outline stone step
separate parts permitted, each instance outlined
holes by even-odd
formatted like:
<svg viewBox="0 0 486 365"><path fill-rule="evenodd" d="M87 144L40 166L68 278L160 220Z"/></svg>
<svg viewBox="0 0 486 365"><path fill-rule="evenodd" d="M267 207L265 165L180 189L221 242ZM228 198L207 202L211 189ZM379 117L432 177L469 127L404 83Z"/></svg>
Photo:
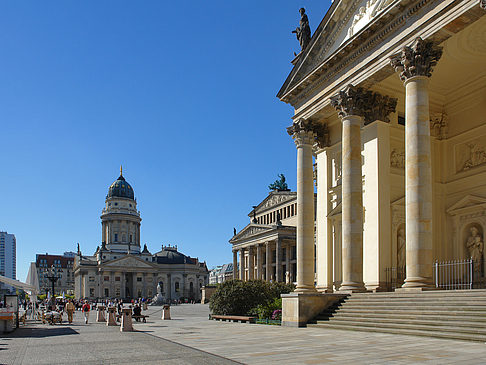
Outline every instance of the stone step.
<svg viewBox="0 0 486 365"><path fill-rule="evenodd" d="M317 323L323 323L327 322L334 323L345 323L359 325L363 326L391 328L423 329L438 330L447 332L470 333L482 334L486 336L486 323L470 322L465 321L452 323L448 322L442 322L430 320L420 320L391 318L356 318L337 316L338 317L333 317L328 320L318 320Z"/></svg>
<svg viewBox="0 0 486 365"><path fill-rule="evenodd" d="M452 303L465 304L465 300L467 303L471 303L486 304L486 297L466 297L468 298L460 297L435 297L393 297L373 298L351 297L344 300L344 302L349 303L399 303L403 302L424 303Z"/></svg>
<svg viewBox="0 0 486 365"><path fill-rule="evenodd" d="M356 331L375 332L396 334L403 335L407 335L431 337L438 338L460 340L482 342L486 342L486 336L475 334L467 334L450 332L428 331L413 329L382 328L368 327L338 323L324 322L326 323L312 324L308 324L308 327L313 327L326 329L351 330Z"/></svg>
<svg viewBox="0 0 486 365"><path fill-rule="evenodd" d="M450 305L446 304L442 305L428 305L412 303L396 303L388 304L382 303L370 305L363 304L345 303L339 307L339 311L342 308L350 309L371 310L384 310L388 309L399 310L406 312L413 310L421 310L448 311L456 311L459 309L462 311L471 312L469 311L480 312L484 312L486 315L486 306L476 305L467 305L465 302L462 306L456 305Z"/></svg>
<svg viewBox="0 0 486 365"><path fill-rule="evenodd" d="M472 297L470 296L486 297L486 289L474 289L472 290L435 290L419 292L387 292L365 293L353 293L349 298L379 298L390 297L394 298L399 297Z"/></svg>
<svg viewBox="0 0 486 365"><path fill-rule="evenodd" d="M420 310L412 309L405 311L388 308L386 309L377 309L373 308L357 309L342 307L337 312L331 311L331 314L335 313L339 313L362 314L362 313L369 314L375 314L392 315L396 314L417 315L442 315L462 317L464 316L479 316L484 317L485 313L482 311L467 311L467 315L462 310L446 311L439 311L434 308L430 308ZM329 312L323 312L323 314L327 314Z"/></svg>
<svg viewBox="0 0 486 365"><path fill-rule="evenodd" d="M352 313L341 311L337 313L331 314L331 318L369 318L373 320L385 319L408 320L416 320L446 322L471 322L486 325L486 316L482 313L476 316L471 316L461 315L463 312L458 312L457 315L449 315L449 313L442 315L420 315L404 314L399 312L391 314L390 313L362 312ZM329 316L318 316L315 320L327 320Z"/></svg>

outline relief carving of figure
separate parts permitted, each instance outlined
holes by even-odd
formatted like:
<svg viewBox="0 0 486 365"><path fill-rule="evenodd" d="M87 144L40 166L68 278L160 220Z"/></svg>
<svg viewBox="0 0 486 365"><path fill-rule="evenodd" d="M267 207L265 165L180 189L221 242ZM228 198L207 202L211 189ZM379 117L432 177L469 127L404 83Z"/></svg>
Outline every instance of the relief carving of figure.
<svg viewBox="0 0 486 365"><path fill-rule="evenodd" d="M398 231L397 242L397 267L400 268L404 268L406 265L406 238L405 229L401 227Z"/></svg>
<svg viewBox="0 0 486 365"><path fill-rule="evenodd" d="M474 265L475 271L481 271L481 265L480 263L482 259L483 249L484 244L481 236L477 227L474 226L470 228L470 235L467 240L466 245L469 252L469 256L475 261L476 265Z"/></svg>
<svg viewBox="0 0 486 365"><path fill-rule="evenodd" d="M299 11L301 15L301 18L299 23L299 27L295 28L297 29L291 32L295 33L298 40L300 44L302 51L305 49L310 41L311 37L311 32L307 15L305 13L305 9L301 8Z"/></svg>
<svg viewBox="0 0 486 365"><path fill-rule="evenodd" d="M463 170L467 170L473 167L486 163L486 152L484 147L477 143L471 143L467 145L469 147L470 151L470 156L469 158L464 164Z"/></svg>
<svg viewBox="0 0 486 365"><path fill-rule="evenodd" d="M403 151L398 151L397 149L393 149L391 152L390 157L390 164L392 167L399 168L404 168L405 166L405 152Z"/></svg>

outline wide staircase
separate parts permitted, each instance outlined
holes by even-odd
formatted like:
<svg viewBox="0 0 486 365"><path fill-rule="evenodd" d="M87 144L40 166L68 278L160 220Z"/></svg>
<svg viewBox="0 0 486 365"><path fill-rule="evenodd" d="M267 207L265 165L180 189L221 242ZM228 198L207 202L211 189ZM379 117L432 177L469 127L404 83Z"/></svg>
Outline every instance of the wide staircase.
<svg viewBox="0 0 486 365"><path fill-rule="evenodd" d="M359 293L353 294L322 313L307 325L309 327L316 327L349 330L423 336L450 339L486 342L486 290L459 290L455 291L428 291L417 293Z"/></svg>

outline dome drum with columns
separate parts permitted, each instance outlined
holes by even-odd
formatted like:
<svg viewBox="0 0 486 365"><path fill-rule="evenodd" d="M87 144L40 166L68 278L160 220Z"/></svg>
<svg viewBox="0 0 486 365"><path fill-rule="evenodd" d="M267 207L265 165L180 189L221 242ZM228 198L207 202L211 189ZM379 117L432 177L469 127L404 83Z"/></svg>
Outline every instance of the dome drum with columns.
<svg viewBox="0 0 486 365"><path fill-rule="evenodd" d="M101 215L102 227L102 243L97 248L93 256L84 256L79 248L74 264L75 286L75 298L88 298L93 299L154 297L158 292L158 287L162 289L161 294L164 301L168 302L181 299L200 300L201 296L200 288L208 282L208 270L205 262L201 262L196 258L184 255L178 251L177 246L162 246L162 250L154 254L149 251L146 243L141 250L140 230L141 219L133 189L125 179L120 168L120 176L109 188Z"/></svg>

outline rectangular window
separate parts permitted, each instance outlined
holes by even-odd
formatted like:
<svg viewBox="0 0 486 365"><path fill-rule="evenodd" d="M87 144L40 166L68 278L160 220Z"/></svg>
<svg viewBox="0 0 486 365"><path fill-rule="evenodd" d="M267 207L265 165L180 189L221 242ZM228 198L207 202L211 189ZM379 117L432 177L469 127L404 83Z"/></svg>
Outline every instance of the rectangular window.
<svg viewBox="0 0 486 365"><path fill-rule="evenodd" d="M116 288L115 292L116 294L115 295L116 297L120 297L120 288Z"/></svg>
<svg viewBox="0 0 486 365"><path fill-rule="evenodd" d="M114 241L117 242L118 242L118 234L114 234Z"/></svg>
<svg viewBox="0 0 486 365"><path fill-rule="evenodd" d="M109 281L110 280L109 276L104 276L104 281Z"/></svg>
<svg viewBox="0 0 486 365"><path fill-rule="evenodd" d="M114 280L119 282L120 281L120 277L118 276L117 276L114 278L116 279Z"/></svg>
<svg viewBox="0 0 486 365"><path fill-rule="evenodd" d="M90 297L94 297L95 289L94 288L90 288Z"/></svg>
<svg viewBox="0 0 486 365"><path fill-rule="evenodd" d="M142 277L137 277L137 282L141 282L142 281Z"/></svg>
<svg viewBox="0 0 486 365"><path fill-rule="evenodd" d="M105 297L109 297L109 288L105 288L104 292L105 290Z"/></svg>
<svg viewBox="0 0 486 365"><path fill-rule="evenodd" d="M89 278L89 282L94 282L95 281L95 277L91 276Z"/></svg>
<svg viewBox="0 0 486 365"><path fill-rule="evenodd" d="M405 116L401 115L398 115L398 124L404 126L405 126Z"/></svg>

